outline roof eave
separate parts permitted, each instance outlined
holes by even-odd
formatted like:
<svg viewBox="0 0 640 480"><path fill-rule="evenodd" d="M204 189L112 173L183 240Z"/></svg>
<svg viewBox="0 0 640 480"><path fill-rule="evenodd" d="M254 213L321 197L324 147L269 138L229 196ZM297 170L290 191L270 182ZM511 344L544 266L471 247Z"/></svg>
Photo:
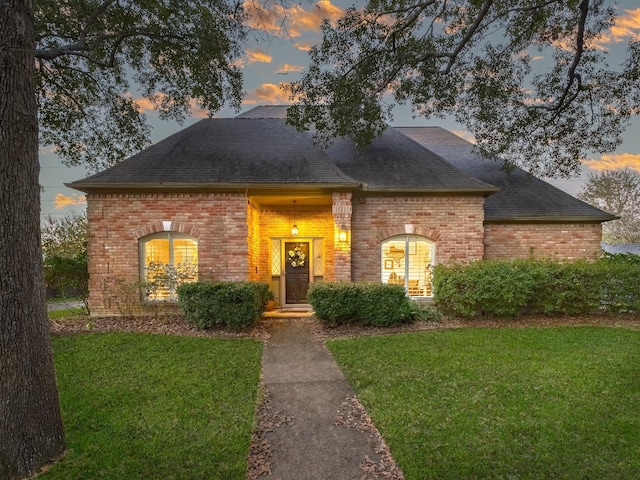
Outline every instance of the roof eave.
<svg viewBox="0 0 640 480"><path fill-rule="evenodd" d="M423 194L427 193L438 194L445 194L449 193L462 194L468 193L473 194L481 194L485 196L492 194L500 190L500 188L496 187L489 188L485 187L470 188L468 187L462 187L422 188L409 188L387 187L380 187L367 185L363 186L363 190L368 192L385 193L418 193Z"/></svg>
<svg viewBox="0 0 640 480"><path fill-rule="evenodd" d="M292 189L293 190L316 189L352 190L361 186L357 183L266 183L193 183L171 182L137 183L108 183L73 182L64 184L68 187L86 193L101 192L160 191L165 191L169 190L182 191L201 191L214 192L245 191L249 189L272 190Z"/></svg>
<svg viewBox="0 0 640 480"><path fill-rule="evenodd" d="M484 222L486 224L508 224L537 223L541 224L558 223L602 223L608 221L615 220L620 218L612 215L607 216L577 215L570 216L566 215L559 215L555 216L551 215L546 215L544 216L523 216L501 217L494 217L486 216Z"/></svg>

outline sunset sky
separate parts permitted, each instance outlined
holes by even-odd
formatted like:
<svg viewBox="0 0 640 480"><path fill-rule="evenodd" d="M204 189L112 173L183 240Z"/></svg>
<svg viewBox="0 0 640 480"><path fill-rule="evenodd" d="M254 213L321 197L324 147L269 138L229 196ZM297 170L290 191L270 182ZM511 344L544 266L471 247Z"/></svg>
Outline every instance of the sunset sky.
<svg viewBox="0 0 640 480"><path fill-rule="evenodd" d="M260 24L254 24L261 32L247 44L244 54L236 63L243 70L245 95L242 112L259 105L288 104L287 95L280 89L279 84L299 79L308 62L308 48L321 39L319 27L323 18L339 18L348 2L337 0L322 0L316 3L306 3L293 5L285 11L279 4L271 11L258 10L247 2L245 6L254 18L260 18ZM64 183L84 178L89 174L81 167L70 168L63 165L51 149L41 148L40 154L41 164L40 182L44 189L42 197L42 218L48 215L56 217L85 209L86 204L84 195L66 187ZM580 190L587 172L618 168L631 168L640 171L640 118L636 118L625 134L625 140L615 153L596 158L585 159L583 177L567 180L559 180L550 182L574 195ZM640 9L637 5L637 0L621 0L618 4L619 17L616 24L601 41L601 47L609 50L612 59L624 54L626 42L633 36L640 36ZM206 112L194 110L192 116L182 124L161 121L153 110L153 105L141 99L138 104L145 112L152 127L152 141L156 142L207 116ZM463 127L451 120L412 118L409 108L395 107L393 126L416 126L439 125L467 138L468 134ZM221 117L233 117L237 113L230 109L223 109L214 116ZM282 23L283 13L287 21Z"/></svg>

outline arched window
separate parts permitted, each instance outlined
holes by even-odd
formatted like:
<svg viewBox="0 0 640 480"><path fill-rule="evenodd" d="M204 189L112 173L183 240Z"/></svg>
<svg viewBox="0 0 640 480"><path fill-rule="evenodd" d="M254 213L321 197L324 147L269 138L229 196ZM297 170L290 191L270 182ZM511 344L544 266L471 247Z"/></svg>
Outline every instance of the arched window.
<svg viewBox="0 0 640 480"><path fill-rule="evenodd" d="M198 244L195 238L175 232L160 232L140 238L141 278L145 285L145 295L148 300L176 300L176 287L183 283L198 281Z"/></svg>
<svg viewBox="0 0 640 480"><path fill-rule="evenodd" d="M383 283L396 284L404 286L409 296L422 297L431 297L433 293L433 268L435 257L435 243L424 237L416 235L399 235L383 241L381 247L381 278Z"/></svg>

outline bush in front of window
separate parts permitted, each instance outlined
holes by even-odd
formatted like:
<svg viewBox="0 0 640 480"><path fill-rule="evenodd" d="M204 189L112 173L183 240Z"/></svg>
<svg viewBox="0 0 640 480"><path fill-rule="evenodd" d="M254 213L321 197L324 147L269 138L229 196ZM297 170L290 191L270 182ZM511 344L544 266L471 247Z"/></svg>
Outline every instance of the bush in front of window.
<svg viewBox="0 0 640 480"><path fill-rule="evenodd" d="M186 321L200 329L208 329L221 326L233 329L241 329L249 327L264 311L267 302L272 296L267 283L251 282L195 282L183 284L177 287L178 301Z"/></svg>
<svg viewBox="0 0 640 480"><path fill-rule="evenodd" d="M373 326L386 326L414 321L413 303L406 295L405 289L399 285L372 283L320 282L311 285L306 298L312 306L316 317L332 325L351 323Z"/></svg>

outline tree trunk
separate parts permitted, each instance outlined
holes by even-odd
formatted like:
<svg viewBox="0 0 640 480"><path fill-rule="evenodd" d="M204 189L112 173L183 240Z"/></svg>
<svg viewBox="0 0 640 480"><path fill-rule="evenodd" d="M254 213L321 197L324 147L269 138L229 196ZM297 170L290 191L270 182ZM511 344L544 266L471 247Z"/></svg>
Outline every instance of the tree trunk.
<svg viewBox="0 0 640 480"><path fill-rule="evenodd" d="M34 77L34 39L32 0L0 0L0 478L4 480L30 477L42 466L61 455L65 448L45 302L39 221L40 201L38 152L38 129Z"/></svg>

